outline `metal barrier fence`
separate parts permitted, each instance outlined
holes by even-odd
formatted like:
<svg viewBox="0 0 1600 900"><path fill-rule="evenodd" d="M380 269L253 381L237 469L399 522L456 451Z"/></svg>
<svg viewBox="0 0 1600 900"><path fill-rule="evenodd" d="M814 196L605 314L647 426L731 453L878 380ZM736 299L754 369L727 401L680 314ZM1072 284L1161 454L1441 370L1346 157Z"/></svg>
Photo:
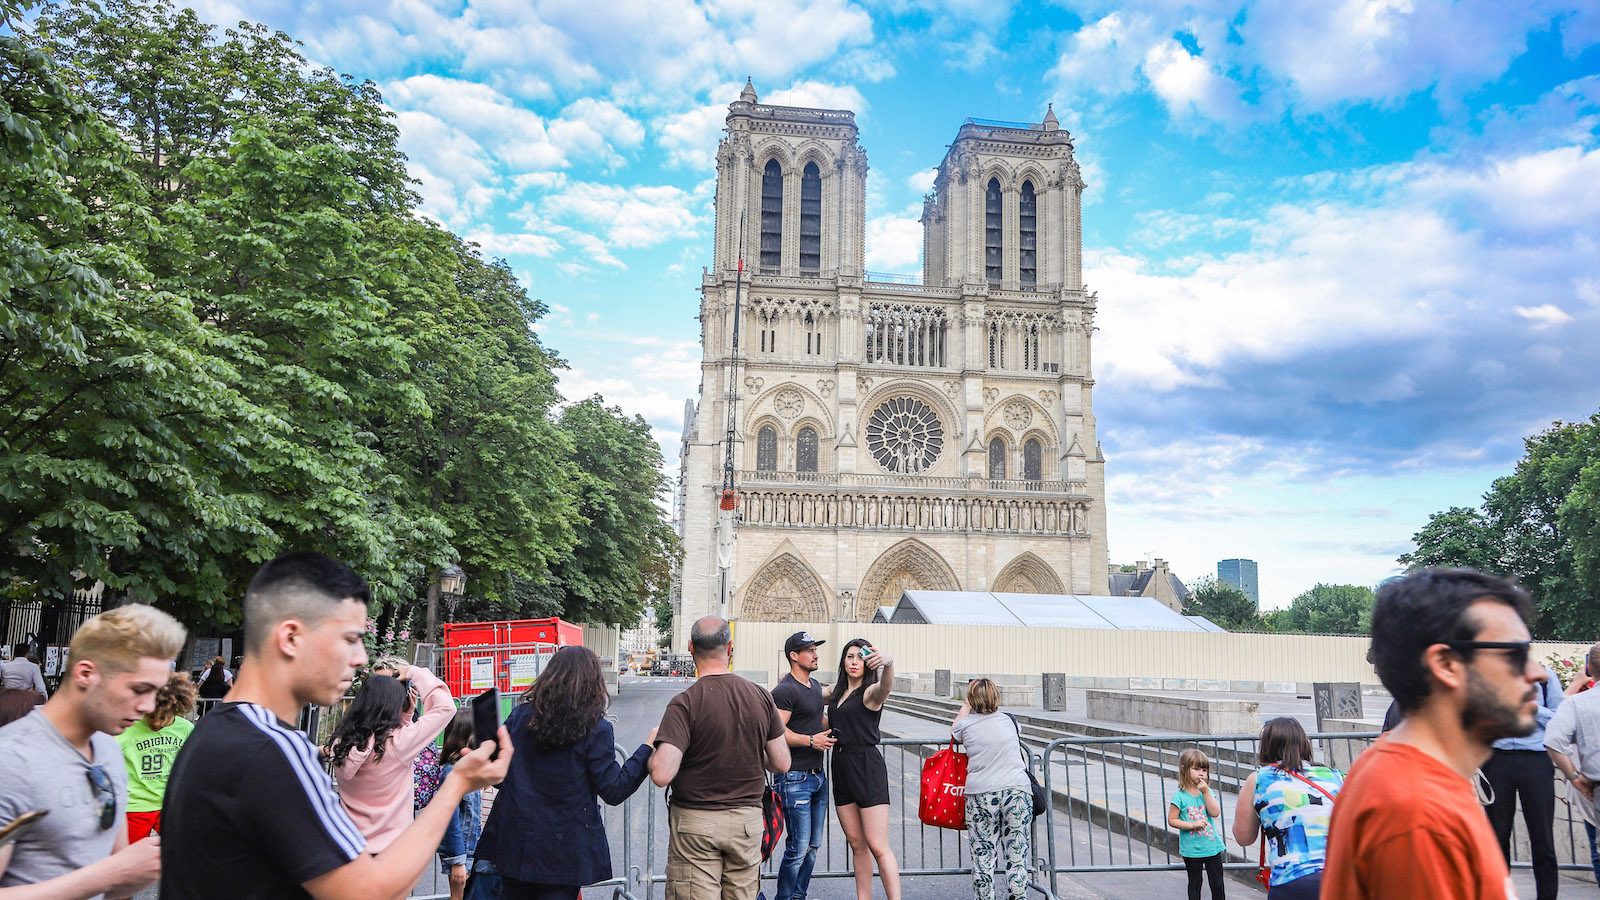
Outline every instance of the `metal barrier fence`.
<svg viewBox="0 0 1600 900"><path fill-rule="evenodd" d="M1078 873L1184 871L1175 833L1167 823L1166 808L1177 786L1177 758L1184 748L1199 747L1212 759L1212 781L1222 807L1221 828L1228 835L1240 786L1257 768L1258 734L1143 737L1087 737L1029 742L1032 769L1053 799L1044 816L1033 820L1029 891L1056 900L1062 876ZM921 760L946 745L944 740L897 738L882 742L891 791L889 839L903 878L970 876L971 860L965 833L923 826L917 818ZM618 808L601 805L616 877L590 888L619 900L655 900L666 882L667 814L662 792L648 781ZM1572 804L1558 804L1555 832L1562 869L1590 870L1583 820ZM854 878L851 854L830 808L812 878ZM1343 769L1378 736L1374 733L1312 733L1317 759ZM448 900L447 881L436 869L414 891L412 900ZM1255 869L1254 845L1243 853L1229 838L1230 869ZM782 843L762 869L762 880L775 879L783 850ZM1513 867L1525 868L1530 864L1514 840ZM619 762L632 751L617 747Z"/></svg>

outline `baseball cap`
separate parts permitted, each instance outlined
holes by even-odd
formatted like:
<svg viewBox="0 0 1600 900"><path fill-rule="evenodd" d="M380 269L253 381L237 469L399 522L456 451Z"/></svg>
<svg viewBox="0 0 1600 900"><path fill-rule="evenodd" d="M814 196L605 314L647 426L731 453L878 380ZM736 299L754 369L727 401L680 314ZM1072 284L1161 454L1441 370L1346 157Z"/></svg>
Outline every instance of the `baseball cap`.
<svg viewBox="0 0 1600 900"><path fill-rule="evenodd" d="M791 652L799 651L808 647L823 645L825 641L816 638L806 631L799 631L788 637L784 646L784 651L786 655Z"/></svg>

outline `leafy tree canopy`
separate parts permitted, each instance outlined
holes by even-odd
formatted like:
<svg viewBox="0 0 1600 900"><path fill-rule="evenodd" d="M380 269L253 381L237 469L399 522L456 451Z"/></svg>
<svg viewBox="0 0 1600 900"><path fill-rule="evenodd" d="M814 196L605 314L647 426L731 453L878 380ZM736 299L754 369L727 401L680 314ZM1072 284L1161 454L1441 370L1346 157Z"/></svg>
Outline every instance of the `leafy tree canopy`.
<svg viewBox="0 0 1600 900"><path fill-rule="evenodd" d="M1263 617L1268 629L1276 631L1327 634L1369 634L1374 595L1371 588L1355 585L1333 585L1320 583L1294 598L1289 607L1271 612Z"/></svg>
<svg viewBox="0 0 1600 900"><path fill-rule="evenodd" d="M1184 614L1203 616L1224 629L1231 630L1254 630L1262 627L1256 604L1238 588L1208 576L1201 579L1193 588L1189 599L1184 606Z"/></svg>

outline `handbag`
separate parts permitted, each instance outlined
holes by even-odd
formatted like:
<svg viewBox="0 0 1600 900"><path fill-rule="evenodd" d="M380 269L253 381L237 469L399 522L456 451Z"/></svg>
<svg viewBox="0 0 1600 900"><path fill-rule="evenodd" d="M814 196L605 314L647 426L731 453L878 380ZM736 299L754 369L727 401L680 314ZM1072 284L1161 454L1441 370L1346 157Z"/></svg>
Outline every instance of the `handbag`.
<svg viewBox="0 0 1600 900"><path fill-rule="evenodd" d="M1032 815L1036 818L1044 814L1049 805L1049 799L1045 790L1033 773L1029 756L1021 738L1019 725L1015 717L1008 713L1018 737L1019 749L1022 754L1025 769L1030 785L1032 808Z"/></svg>
<svg viewBox="0 0 1600 900"><path fill-rule="evenodd" d="M763 821L763 830L761 844L761 857L763 862L767 861L783 837L785 826L785 815L781 797L769 778L766 785L762 803Z"/></svg>
<svg viewBox="0 0 1600 900"><path fill-rule="evenodd" d="M968 765L968 754L956 751L953 738L948 747L935 752L922 762L918 815L923 824L944 828L964 830L966 825L964 799Z"/></svg>
<svg viewBox="0 0 1600 900"><path fill-rule="evenodd" d="M1269 893L1271 868L1266 861L1266 848L1267 838L1263 828L1259 849L1259 867L1255 878ZM1298 772L1284 769L1277 767L1291 776L1304 782L1321 793L1329 799L1330 806L1336 802L1335 797L1324 788Z"/></svg>

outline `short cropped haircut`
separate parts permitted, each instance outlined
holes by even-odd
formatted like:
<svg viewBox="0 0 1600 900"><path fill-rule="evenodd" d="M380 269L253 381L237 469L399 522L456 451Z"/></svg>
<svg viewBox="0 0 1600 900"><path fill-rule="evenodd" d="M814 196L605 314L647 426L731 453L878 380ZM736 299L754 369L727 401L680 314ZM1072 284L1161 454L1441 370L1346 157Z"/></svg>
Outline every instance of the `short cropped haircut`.
<svg viewBox="0 0 1600 900"><path fill-rule="evenodd" d="M988 714L996 712L1001 706L1001 694L993 681L987 678L978 678L969 682L966 694L966 701L972 712L979 714Z"/></svg>
<svg viewBox="0 0 1600 900"><path fill-rule="evenodd" d="M102 671L113 674L131 671L144 659L174 660L182 649L186 638L186 631L172 616L151 606L140 604L131 604L107 610L89 619L78 629L69 646L68 669L85 660L92 661Z"/></svg>
<svg viewBox="0 0 1600 900"><path fill-rule="evenodd" d="M1426 568L1383 585L1377 595L1371 623L1373 663L1380 680L1404 712L1413 712L1423 706L1433 687L1423 656L1425 650L1436 643L1473 640L1481 626L1468 615L1469 607L1481 601L1499 602L1512 607L1525 622L1532 609L1530 596L1512 581L1469 569Z"/></svg>
<svg viewBox="0 0 1600 900"><path fill-rule="evenodd" d="M721 619L714 619L718 624L713 630L706 632L700 631L701 621L708 621L704 619L695 622L691 628L690 638L693 654L697 657L711 656L731 643L731 631L728 621Z"/></svg>
<svg viewBox="0 0 1600 900"><path fill-rule="evenodd" d="M332 614L340 604L350 599L370 604L370 590L366 582L351 568L322 554L313 552L294 552L280 556L260 567L246 591L244 603L244 640L247 653L257 652L277 625L286 620L294 619L313 626Z"/></svg>
<svg viewBox="0 0 1600 900"><path fill-rule="evenodd" d="M1312 760L1312 745L1301 723L1293 717L1280 717L1269 720L1264 726L1260 738L1258 761L1263 766L1280 765L1287 771L1297 771Z"/></svg>
<svg viewBox="0 0 1600 900"><path fill-rule="evenodd" d="M1587 675L1591 678L1600 677L1600 643L1596 643L1589 650L1586 656L1585 666Z"/></svg>

